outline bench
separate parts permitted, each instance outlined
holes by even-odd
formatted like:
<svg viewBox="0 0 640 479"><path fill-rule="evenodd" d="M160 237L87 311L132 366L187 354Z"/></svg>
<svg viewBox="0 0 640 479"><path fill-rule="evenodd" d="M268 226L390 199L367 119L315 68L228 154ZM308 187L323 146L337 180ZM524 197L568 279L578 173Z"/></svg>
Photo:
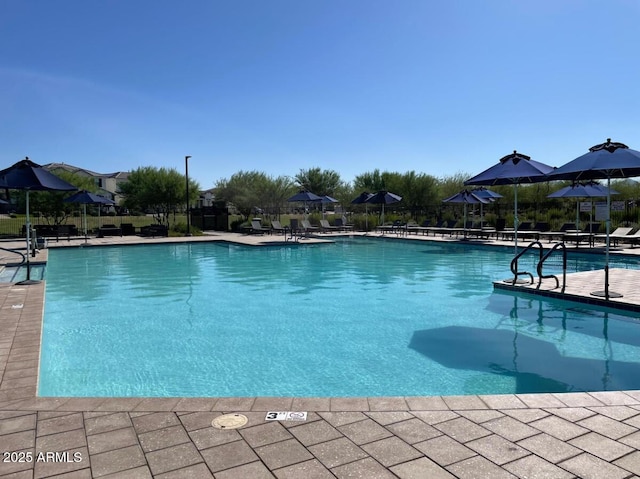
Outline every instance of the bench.
<svg viewBox="0 0 640 479"><path fill-rule="evenodd" d="M37 237L48 238L55 238L58 242L60 237L66 237L70 241L71 237L79 235L76 225L66 225L33 225L33 229L35 229ZM22 235L26 235L26 226L22 225Z"/></svg>
<svg viewBox="0 0 640 479"><path fill-rule="evenodd" d="M98 238L102 238L106 236L122 236L122 229L112 224L109 224L105 225L101 226L103 227L98 228Z"/></svg>

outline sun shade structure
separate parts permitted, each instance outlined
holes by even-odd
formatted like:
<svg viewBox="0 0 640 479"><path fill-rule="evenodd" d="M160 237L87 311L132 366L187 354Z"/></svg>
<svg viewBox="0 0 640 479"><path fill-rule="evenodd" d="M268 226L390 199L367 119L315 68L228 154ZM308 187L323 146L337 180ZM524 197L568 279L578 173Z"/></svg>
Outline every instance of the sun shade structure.
<svg viewBox="0 0 640 479"><path fill-rule="evenodd" d="M85 190L82 190L75 194L70 197L63 200L66 203L77 203L83 205L83 224L85 239L85 244L87 241L87 221L86 204L112 205L116 205L114 201L99 195L94 194L89 192Z"/></svg>
<svg viewBox="0 0 640 479"><path fill-rule="evenodd" d="M303 190L298 193L287 200L289 202L300 202L304 203L305 213L304 215L306 219L306 206L307 202L317 202L322 200L323 198L311 192Z"/></svg>
<svg viewBox="0 0 640 479"><path fill-rule="evenodd" d="M464 203L464 212L463 227L464 235L466 238L467 211L467 204L485 204L490 202L484 199L477 196L472 192L468 190L464 190L442 201L448 203Z"/></svg>
<svg viewBox="0 0 640 479"><path fill-rule="evenodd" d="M517 186L521 184L534 183L539 182L548 181L548 174L552 172L554 168L548 165L533 160L528 156L514 150L514 152L501 158L497 164L464 182L465 185L491 186L494 185L508 185L513 184L514 188L514 229L515 253L518 254L518 244Z"/></svg>
<svg viewBox="0 0 640 479"><path fill-rule="evenodd" d="M330 203L337 203L340 201L330 196L326 195L320 197L320 200L316 200L322 204L322 210L323 220L325 217L325 204Z"/></svg>
<svg viewBox="0 0 640 479"><path fill-rule="evenodd" d="M548 180L568 180L579 181L584 180L607 179L606 187L610 190L610 178L624 178L640 176L640 152L632 149L622 143L612 142L610 138L604 143L591 147L587 153L556 169L548 175ZM604 291L595 291L590 294L595 296L603 297L607 300L611 297L621 297L621 294L609 292L609 270L610 230L611 216L610 212L611 196L610 191L607 195L606 239L605 258L605 280Z"/></svg>
<svg viewBox="0 0 640 479"><path fill-rule="evenodd" d="M401 196L383 190L371 195L368 199L365 200L365 203L378 204L382 204L381 219L381 224L384 225L384 204L391 204L399 202L403 199Z"/></svg>
<svg viewBox="0 0 640 479"><path fill-rule="evenodd" d="M487 200L490 202L497 200L495 199L503 198L503 195L488 189L482 186L475 188L471 191L474 195L480 198ZM480 207L481 210L480 215L480 223L481 229L484 225L483 220L483 205L481 202Z"/></svg>
<svg viewBox="0 0 640 479"><path fill-rule="evenodd" d="M608 194L613 195L619 194L619 192L609 189L598 183L592 181L587 183L576 183L567 186L546 196L549 198L581 198L604 197ZM576 229L579 229L579 201L577 201L576 208Z"/></svg>
<svg viewBox="0 0 640 479"><path fill-rule="evenodd" d="M357 197L351 201L351 204L365 204L365 231L369 232L368 231L368 207L367 200L374 194L364 191Z"/></svg>
<svg viewBox="0 0 640 479"><path fill-rule="evenodd" d="M29 252L30 244L30 233L31 227L29 215L29 191L76 191L77 188L56 176L30 160L27 156L25 159L18 162L6 169L0 171L0 187L26 191L26 236L27 252ZM30 279L30 269L29 254L27 254L27 280L20 283L23 284L33 284L39 282Z"/></svg>

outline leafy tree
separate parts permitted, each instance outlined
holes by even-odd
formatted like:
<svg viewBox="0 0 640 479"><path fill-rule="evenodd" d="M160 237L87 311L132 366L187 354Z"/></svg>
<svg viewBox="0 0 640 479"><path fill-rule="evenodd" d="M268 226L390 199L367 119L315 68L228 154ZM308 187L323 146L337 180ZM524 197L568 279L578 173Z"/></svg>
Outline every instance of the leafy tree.
<svg viewBox="0 0 640 479"><path fill-rule="evenodd" d="M30 192L29 198L30 202L30 209L34 214L43 216L47 224L58 225L65 223L67 219L78 206L70 203L65 203L64 199L76 193L74 192L42 191ZM51 170L53 174L76 187L80 190L85 190L93 192L97 191L97 186L90 177L82 176L72 172L63 169ZM20 204L25 203L25 192L21 192Z"/></svg>
<svg viewBox="0 0 640 479"><path fill-rule="evenodd" d="M223 200L234 205L237 209L244 217L248 218L254 208L261 205L265 205L269 196L269 179L265 173L253 170L255 171L240 171L234 174L228 179L222 179L217 182L214 187L214 193L217 199Z"/></svg>
<svg viewBox="0 0 640 479"><path fill-rule="evenodd" d="M152 212L156 221L169 227L169 214L185 207L186 185L185 176L181 174L175 169L159 168L147 166L138 168L130 173L127 182L120 185L121 194L125 197L123 205L131 210L148 211ZM189 179L189 202L193 203L197 199L200 187L198 183Z"/></svg>
<svg viewBox="0 0 640 479"><path fill-rule="evenodd" d="M340 174L333 170L322 170L318 167L305 170L303 168L294 178L298 186L303 189L314 193L319 196L333 196L341 183Z"/></svg>

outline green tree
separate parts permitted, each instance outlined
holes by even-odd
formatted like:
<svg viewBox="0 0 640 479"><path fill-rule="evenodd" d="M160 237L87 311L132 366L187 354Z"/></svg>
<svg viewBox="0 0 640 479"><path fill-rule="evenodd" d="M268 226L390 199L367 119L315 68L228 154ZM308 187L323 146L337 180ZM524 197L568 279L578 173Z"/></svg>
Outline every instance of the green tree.
<svg viewBox="0 0 640 479"><path fill-rule="evenodd" d="M318 167L305 170L301 169L299 173L294 178L299 187L320 196L333 196L342 182L339 173L333 170L322 170Z"/></svg>
<svg viewBox="0 0 640 479"><path fill-rule="evenodd" d="M132 210L152 212L156 221L160 224L168 226L170 214L185 208L186 204L186 178L175 169L159 168L148 166L138 168L130 173L127 182L120 185L120 192L125 197L123 205ZM189 179L189 203L193 203L198 197L200 186L196 181Z"/></svg>
<svg viewBox="0 0 640 479"><path fill-rule="evenodd" d="M30 211L37 215L42 216L47 224L58 225L65 223L67 219L78 206L70 203L65 203L64 199L76 193L74 192L38 191L30 192L29 198L30 202ZM97 187L91 178L79 175L63 169L58 169L50 172L81 190L85 190L93 192L97 191ZM21 191L20 204L24 204L25 200L25 193Z"/></svg>
<svg viewBox="0 0 640 479"><path fill-rule="evenodd" d="M228 179L222 179L217 181L214 187L214 193L217 199L223 200L231 204L246 218L251 214L254 208L263 206L267 204L269 196L269 188L270 182L269 178L264 172L255 171L240 171L234 174Z"/></svg>

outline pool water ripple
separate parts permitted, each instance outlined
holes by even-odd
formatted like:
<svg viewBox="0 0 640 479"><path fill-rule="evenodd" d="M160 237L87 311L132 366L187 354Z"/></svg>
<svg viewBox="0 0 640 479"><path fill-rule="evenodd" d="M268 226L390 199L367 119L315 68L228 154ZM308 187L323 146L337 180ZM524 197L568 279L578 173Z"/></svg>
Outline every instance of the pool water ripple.
<svg viewBox="0 0 640 479"><path fill-rule="evenodd" d="M517 295L493 292L491 282L508 277L512 251L493 248L360 239L349 239L332 244L276 246L261 248L225 244L203 243L51 250L49 256L39 394L51 396L373 396L482 394L619 389L640 388L638 359L637 322L628 317L576 308L575 304L522 298ZM571 256L570 267L580 269L597 268L599 257ZM541 353L553 358L553 367L540 368ZM616 267L637 267L637 262L614 259Z"/></svg>

